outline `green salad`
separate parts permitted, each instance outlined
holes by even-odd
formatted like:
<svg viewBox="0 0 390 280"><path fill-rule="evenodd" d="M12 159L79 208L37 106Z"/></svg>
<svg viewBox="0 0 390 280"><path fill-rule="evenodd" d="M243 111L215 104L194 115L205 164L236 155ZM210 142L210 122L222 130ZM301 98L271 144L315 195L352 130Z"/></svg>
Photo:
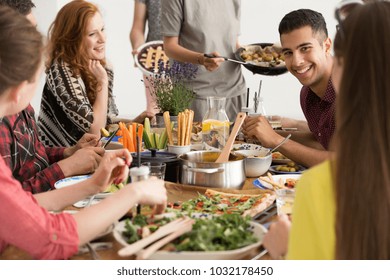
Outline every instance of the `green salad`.
<svg viewBox="0 0 390 280"><path fill-rule="evenodd" d="M211 216L196 218L191 231L182 235L170 244L166 246L169 250L178 251L217 251L232 250L244 247L254 243L258 241L250 229L250 216L244 217L237 214L224 214L220 216ZM136 215L133 220L127 219L123 235L128 243L133 243L142 238L145 233L144 231L154 232L161 226L171 221L177 217L171 218L166 217L158 220L149 219L145 216L141 215Z"/></svg>

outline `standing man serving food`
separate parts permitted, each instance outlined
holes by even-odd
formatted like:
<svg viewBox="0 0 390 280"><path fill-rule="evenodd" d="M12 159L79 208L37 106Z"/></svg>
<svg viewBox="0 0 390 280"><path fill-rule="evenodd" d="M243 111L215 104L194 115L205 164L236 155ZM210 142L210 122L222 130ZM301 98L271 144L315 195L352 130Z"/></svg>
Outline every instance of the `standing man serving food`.
<svg viewBox="0 0 390 280"><path fill-rule="evenodd" d="M326 24L322 14L308 9L300 9L285 15L279 26L280 39L287 68L300 82L303 86L300 95L301 107L307 121L308 129L292 133L292 139L278 149L285 156L298 163L308 167L318 164L328 158L331 140L333 134L335 130L335 110L334 105L336 97L331 78L333 59L330 53L332 43L328 35ZM263 146L273 148L282 141L285 135L274 131L264 116L247 118L243 126L243 130L246 136L257 138Z"/></svg>
<svg viewBox="0 0 390 280"><path fill-rule="evenodd" d="M190 81L196 95L191 107L195 114L194 121L201 121L207 110L207 96L226 97L226 112L230 121L235 120L237 114L244 105L246 88L240 65L228 62L222 63L224 58L206 58L203 54L221 55L232 58L235 51L239 48L238 37L240 33L241 0L193 0L189 1L179 0L162 0L162 21L161 31L164 38L164 48L168 57L181 62L186 62L204 66L199 68L196 78Z"/></svg>

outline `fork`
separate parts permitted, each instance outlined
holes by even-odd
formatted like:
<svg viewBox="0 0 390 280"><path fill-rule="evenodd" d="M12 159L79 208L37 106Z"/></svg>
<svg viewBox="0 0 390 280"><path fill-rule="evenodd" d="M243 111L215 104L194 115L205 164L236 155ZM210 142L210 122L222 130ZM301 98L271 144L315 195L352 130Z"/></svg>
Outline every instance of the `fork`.
<svg viewBox="0 0 390 280"><path fill-rule="evenodd" d="M93 260L100 260L100 256L98 255L96 251L91 244L92 243L87 242L89 243L86 243L86 246L91 255Z"/></svg>
<svg viewBox="0 0 390 280"><path fill-rule="evenodd" d="M87 241L86 246L91 255L94 260L100 260L100 258L96 251L92 246L90 242L88 242ZM84 208L87 208L91 206L93 199L94 201L95 195L92 195L89 199L87 203Z"/></svg>

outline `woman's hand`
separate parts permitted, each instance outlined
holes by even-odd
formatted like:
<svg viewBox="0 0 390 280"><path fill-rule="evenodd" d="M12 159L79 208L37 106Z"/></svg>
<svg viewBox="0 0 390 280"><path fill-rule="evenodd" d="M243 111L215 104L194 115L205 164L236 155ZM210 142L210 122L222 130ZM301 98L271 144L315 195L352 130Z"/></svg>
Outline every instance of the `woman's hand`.
<svg viewBox="0 0 390 280"><path fill-rule="evenodd" d="M97 186L97 192L104 192L110 184L114 183L118 184L124 181L128 178L129 167L131 163L132 158L128 150L124 149L116 150L111 152L107 152L102 159L99 166L91 178L92 183Z"/></svg>
<svg viewBox="0 0 390 280"><path fill-rule="evenodd" d="M105 69L101 64L99 60L90 60L89 65L89 69L94 76L101 85L108 85L108 77L107 73Z"/></svg>
<svg viewBox="0 0 390 280"><path fill-rule="evenodd" d="M133 188L138 203L148 205L155 206L154 213L158 214L163 213L167 203L167 197L166 190L164 185L164 181L156 178L157 177L152 177L146 181L142 181L133 183L129 185Z"/></svg>
<svg viewBox="0 0 390 280"><path fill-rule="evenodd" d="M276 222L272 223L269 230L265 236L264 235L263 244L270 254L272 258L277 259L283 258L287 254L288 244L289 233L291 225L288 215L281 215Z"/></svg>

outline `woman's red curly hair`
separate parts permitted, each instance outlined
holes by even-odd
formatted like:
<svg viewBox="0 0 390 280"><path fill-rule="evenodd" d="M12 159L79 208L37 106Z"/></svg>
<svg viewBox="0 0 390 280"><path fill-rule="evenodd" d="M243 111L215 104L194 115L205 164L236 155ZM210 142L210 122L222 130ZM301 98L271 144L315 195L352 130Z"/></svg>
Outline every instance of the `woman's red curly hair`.
<svg viewBox="0 0 390 280"><path fill-rule="evenodd" d="M48 70L54 61L65 62L70 65L70 66L75 76L81 76L85 84L87 95L92 105L96 99L96 95L100 88L99 83L89 69L89 59L84 44L84 39L87 35L87 25L89 21L96 13L100 13L98 7L91 3L81 0L74 0L65 5L58 13L54 21L49 28L48 55L46 66ZM104 59L101 63L103 67L107 64Z"/></svg>

